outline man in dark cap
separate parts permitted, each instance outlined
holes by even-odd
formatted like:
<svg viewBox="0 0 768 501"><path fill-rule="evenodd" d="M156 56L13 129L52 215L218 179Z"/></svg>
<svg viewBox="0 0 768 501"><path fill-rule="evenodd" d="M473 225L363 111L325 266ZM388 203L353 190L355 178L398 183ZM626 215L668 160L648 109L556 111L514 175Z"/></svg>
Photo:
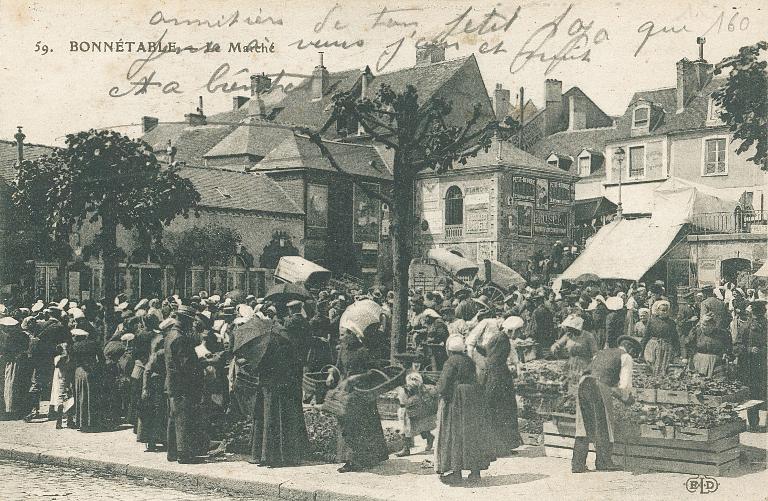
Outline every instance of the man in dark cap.
<svg viewBox="0 0 768 501"><path fill-rule="evenodd" d="M701 290L704 297L700 305L700 318L709 317L713 317L715 322L719 328L727 329L730 323L729 313L728 313L726 304L721 300L714 296L714 286L704 286Z"/></svg>
<svg viewBox="0 0 768 501"><path fill-rule="evenodd" d="M200 444L201 427L198 419L200 412L201 391L203 384L203 372L195 348L197 344L194 334L194 325L197 309L187 305L181 305L176 312L176 322L171 326L165 339L166 385L170 409L167 438L168 442L167 453L167 460L186 464L203 462L198 456L207 451L207 444ZM202 445L206 445L206 450L202 451Z"/></svg>
<svg viewBox="0 0 768 501"><path fill-rule="evenodd" d="M470 299L471 291L468 289L460 289L455 292L454 296L459 302L455 309L455 318L468 321L475 317L479 309L479 305L474 301Z"/></svg>

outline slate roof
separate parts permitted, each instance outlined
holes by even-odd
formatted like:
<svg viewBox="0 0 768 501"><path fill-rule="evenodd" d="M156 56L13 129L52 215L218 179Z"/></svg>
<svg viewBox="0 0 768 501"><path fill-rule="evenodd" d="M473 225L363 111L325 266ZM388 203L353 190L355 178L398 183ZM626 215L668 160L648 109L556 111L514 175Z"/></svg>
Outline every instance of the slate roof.
<svg viewBox="0 0 768 501"><path fill-rule="evenodd" d="M600 152L605 152L605 144L621 136L618 127L606 127L604 128L585 129L570 131L562 131L543 138L538 141L531 147L530 151L533 155L545 159L553 152L559 155L571 156L574 160L568 170L573 174L578 174L578 166L575 160L579 153L584 149L594 150ZM592 176L605 171L602 167L593 173Z"/></svg>
<svg viewBox="0 0 768 501"><path fill-rule="evenodd" d="M258 119L253 118L243 121L243 125L237 127L228 135L202 156L205 158L222 157L242 155L249 155L261 158L265 156L287 138L293 135L292 131L268 126L269 122Z"/></svg>
<svg viewBox="0 0 768 501"><path fill-rule="evenodd" d="M201 195L200 205L209 208L302 215L303 212L275 181L262 174L222 169L212 169L186 166L179 170L179 175L190 180Z"/></svg>
<svg viewBox="0 0 768 501"><path fill-rule="evenodd" d="M709 127L707 120L710 95L725 82L725 78L712 78L690 101L682 112L677 113L677 96L675 87L646 91L635 92L618 124L619 132L618 138L630 137L632 115L635 103L641 99L652 102L664 110L663 119L646 135L658 135ZM642 137L636 135L632 137Z"/></svg>
<svg viewBox="0 0 768 501"><path fill-rule="evenodd" d="M338 72L329 73L329 85L321 100L313 101L311 97L311 78L306 79L292 89L276 107L281 109L276 118L283 123L304 125L314 128L321 128L327 119L333 95L339 91L350 90L359 85L363 70L356 69ZM374 75L367 85L371 93L382 84L388 84L396 91L402 91L410 83L418 89L420 102L424 102L435 94L445 83L468 63L476 63L473 55L449 60L424 66L416 66Z"/></svg>
<svg viewBox="0 0 768 501"><path fill-rule="evenodd" d="M0 140L0 182L11 184L16 177L17 145L16 141L4 140ZM41 156L47 155L53 153L54 147L43 145L28 143L24 143L24 156L25 160L33 160Z"/></svg>
<svg viewBox="0 0 768 501"><path fill-rule="evenodd" d="M567 171L548 165L545 159L537 157L525 151L518 148L510 141L500 141L494 140L490 148L487 152L481 150L476 157L468 158L466 165L456 164L455 169L461 169L500 165L525 168L544 172L557 173L561 175L568 175Z"/></svg>
<svg viewBox="0 0 768 501"><path fill-rule="evenodd" d="M333 172L338 172L322 154L317 146L307 139L292 134L287 137L262 160L254 166L254 170L272 171L290 169L312 169ZM369 145L362 145L329 141L323 142L331 155L342 169L347 173L353 175L386 180L393 180L390 172L384 161L375 148Z"/></svg>
<svg viewBox="0 0 768 501"><path fill-rule="evenodd" d="M617 205L603 196L584 199L574 201L575 217L575 222L588 222L600 216L612 213L616 211Z"/></svg>

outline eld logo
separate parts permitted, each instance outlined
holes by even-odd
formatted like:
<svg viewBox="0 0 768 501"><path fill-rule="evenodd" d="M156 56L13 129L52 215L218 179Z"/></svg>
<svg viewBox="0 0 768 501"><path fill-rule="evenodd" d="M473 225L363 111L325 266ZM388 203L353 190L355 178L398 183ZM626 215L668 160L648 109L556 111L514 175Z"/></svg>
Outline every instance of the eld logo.
<svg viewBox="0 0 768 501"><path fill-rule="evenodd" d="M690 478L686 481L685 485L688 492L693 493L707 494L716 492L719 486L719 482L714 478L702 475Z"/></svg>

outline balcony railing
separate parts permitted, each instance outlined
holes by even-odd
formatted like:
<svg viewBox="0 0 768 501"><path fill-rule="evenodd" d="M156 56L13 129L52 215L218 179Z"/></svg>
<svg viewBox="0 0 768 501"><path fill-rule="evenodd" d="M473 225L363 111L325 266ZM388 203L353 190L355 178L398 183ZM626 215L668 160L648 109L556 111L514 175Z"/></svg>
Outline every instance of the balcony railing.
<svg viewBox="0 0 768 501"><path fill-rule="evenodd" d="M768 211L752 210L744 211L738 210L731 212L724 212L706 213L694 215L692 219L692 233L697 234L732 234L757 232L757 225L761 225L760 231L765 229L762 226L767 224Z"/></svg>
<svg viewBox="0 0 768 501"><path fill-rule="evenodd" d="M463 235L463 225L445 225L445 238L461 238Z"/></svg>

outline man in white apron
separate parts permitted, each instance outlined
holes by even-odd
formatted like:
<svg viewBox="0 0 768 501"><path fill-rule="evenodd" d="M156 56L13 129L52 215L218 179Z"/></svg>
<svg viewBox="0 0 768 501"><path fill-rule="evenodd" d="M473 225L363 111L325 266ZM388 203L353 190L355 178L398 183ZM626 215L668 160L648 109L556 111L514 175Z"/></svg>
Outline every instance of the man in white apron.
<svg viewBox="0 0 768 501"><path fill-rule="evenodd" d="M593 359L589 368L581 378L577 393L576 418L576 430L572 461L572 473L582 473L588 471L586 465L589 443L595 443L596 459L596 470L601 471L614 471L622 468L612 462L612 452L614 439L613 428L613 394L626 403L631 403L632 377L633 358L622 348L608 348L598 352Z"/></svg>

